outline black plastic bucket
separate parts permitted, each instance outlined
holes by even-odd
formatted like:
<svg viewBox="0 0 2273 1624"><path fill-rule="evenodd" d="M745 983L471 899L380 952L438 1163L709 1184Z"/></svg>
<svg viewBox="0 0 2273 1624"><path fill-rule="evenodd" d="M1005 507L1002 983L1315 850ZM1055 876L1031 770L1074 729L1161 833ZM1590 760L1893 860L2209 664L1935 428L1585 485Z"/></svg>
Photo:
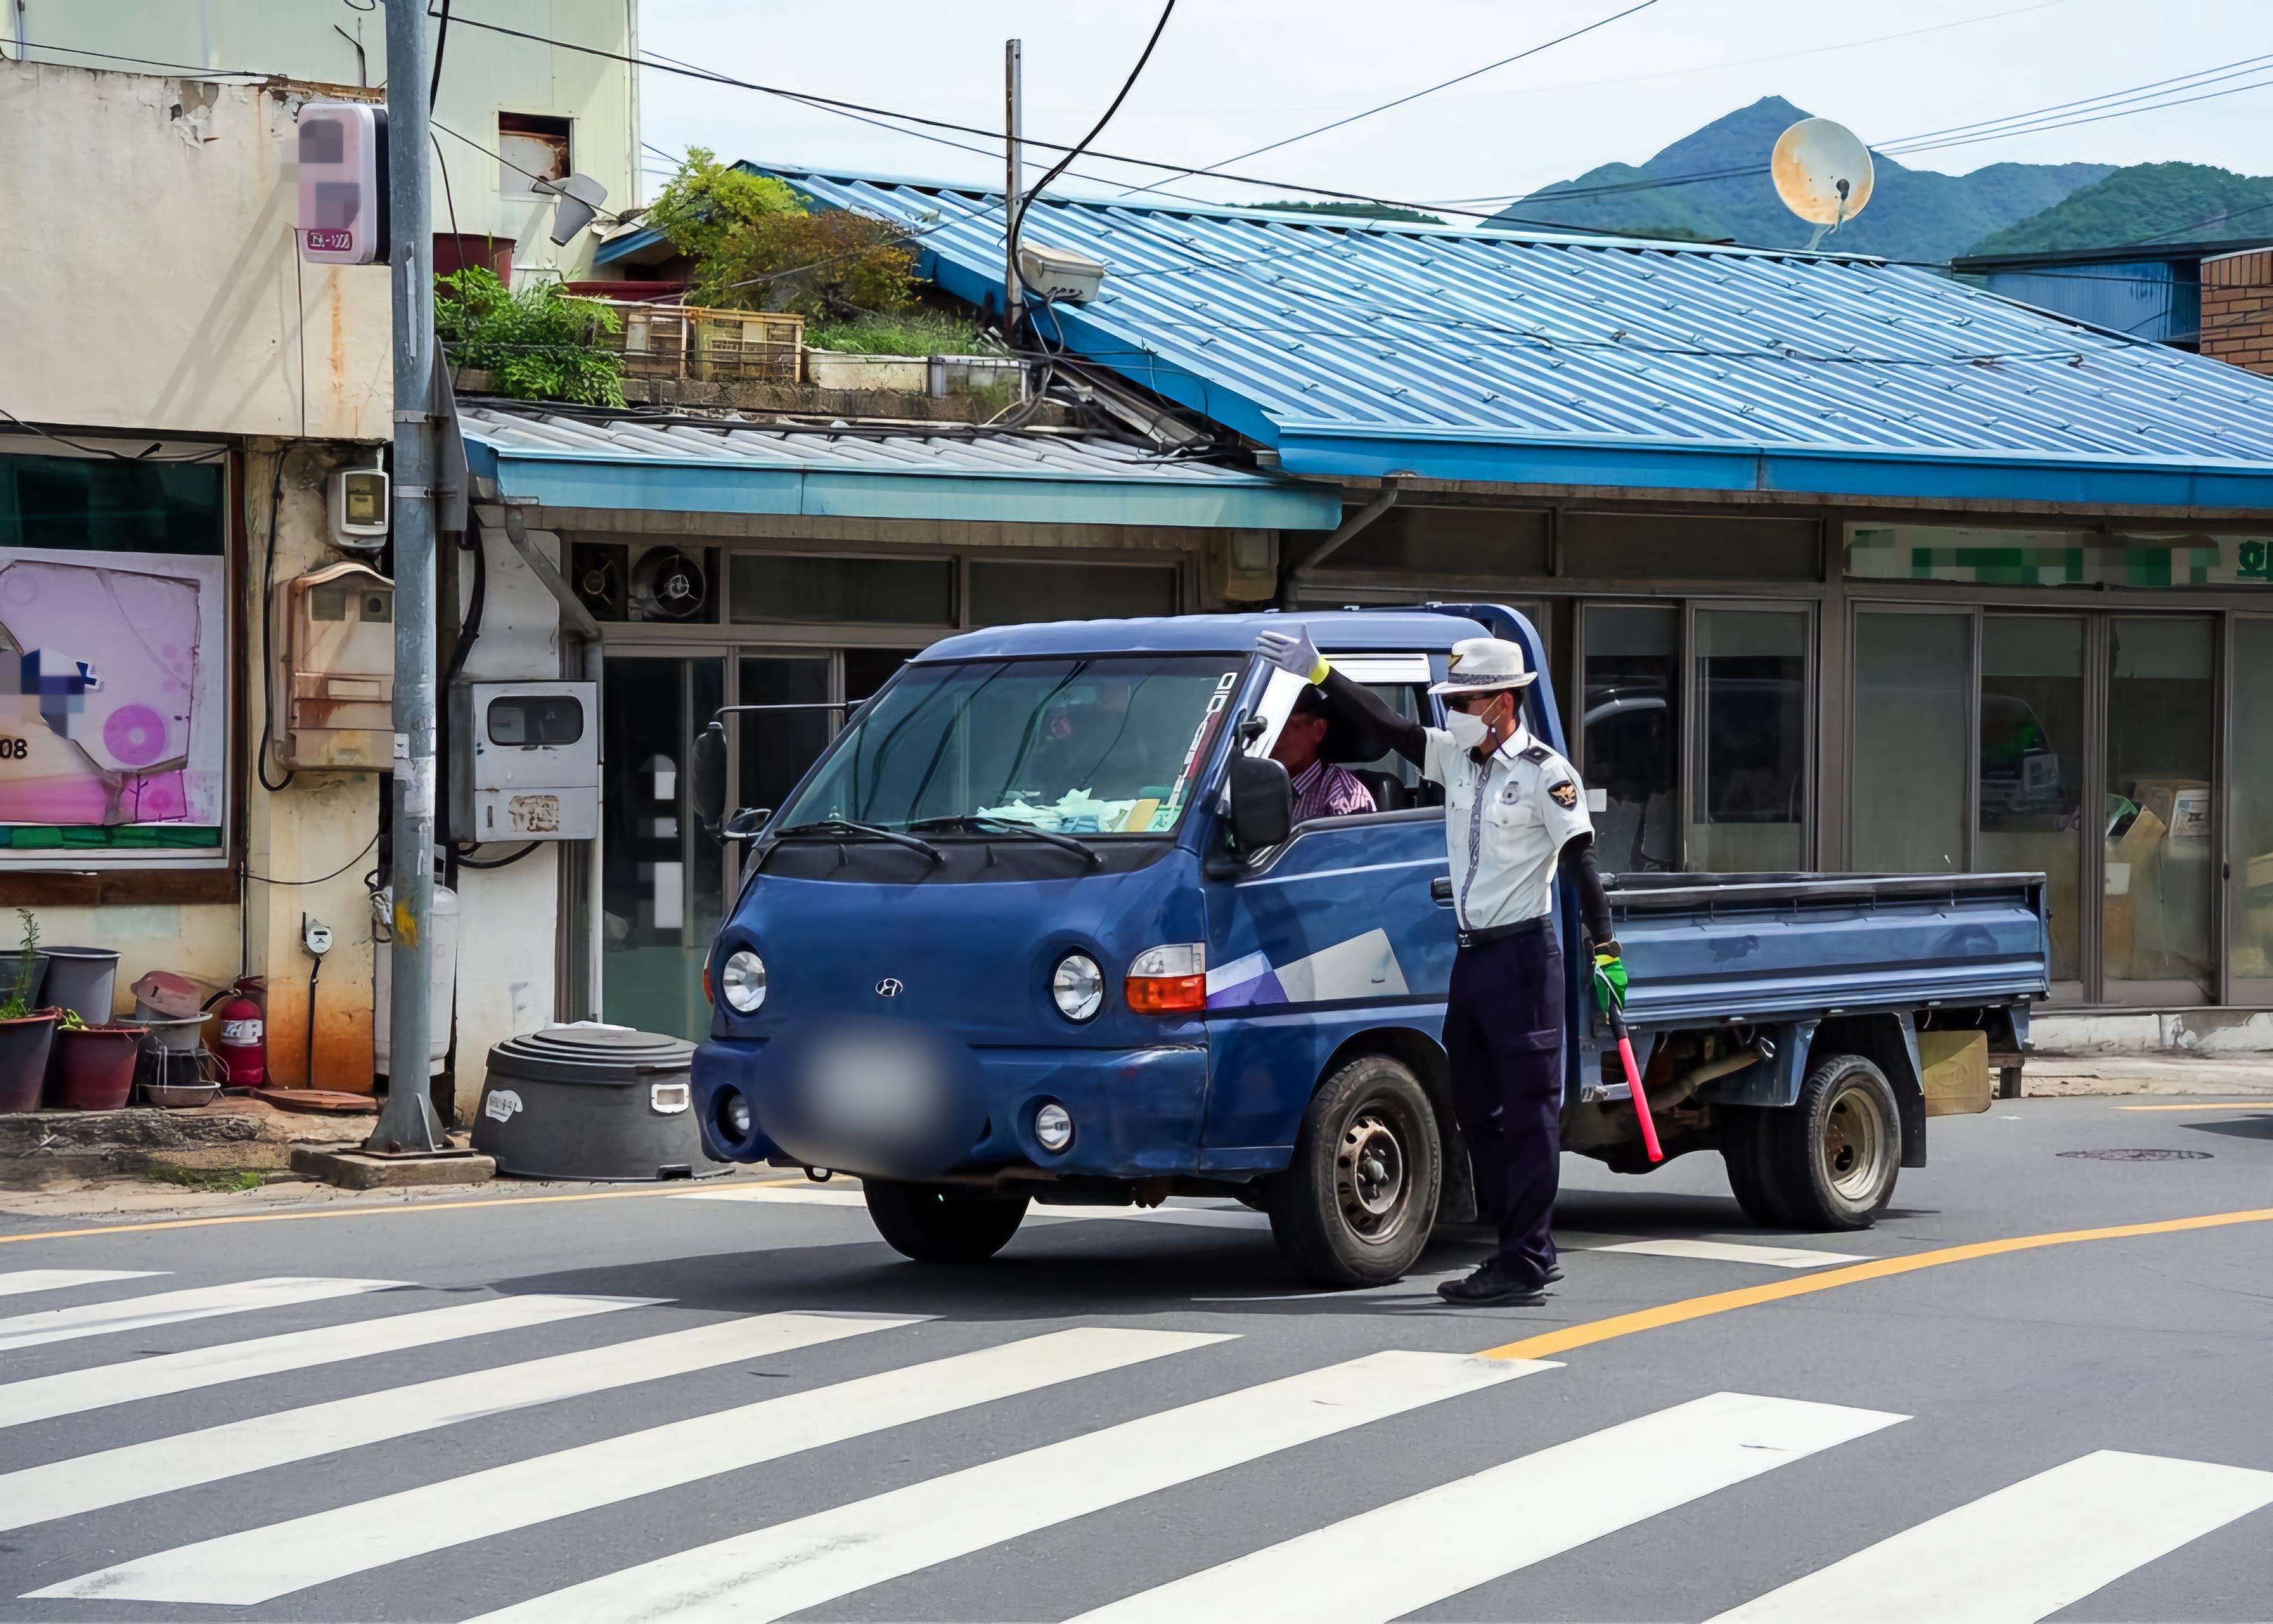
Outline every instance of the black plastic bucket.
<svg viewBox="0 0 2273 1624"><path fill-rule="evenodd" d="M691 1064L694 1044L676 1037L605 1026L557 1026L496 1045L490 1052L483 1094L472 1133L472 1148L493 1158L499 1171L511 1176L604 1181L645 1181L709 1176L731 1170L710 1163L701 1148L698 1121L692 1109Z"/></svg>

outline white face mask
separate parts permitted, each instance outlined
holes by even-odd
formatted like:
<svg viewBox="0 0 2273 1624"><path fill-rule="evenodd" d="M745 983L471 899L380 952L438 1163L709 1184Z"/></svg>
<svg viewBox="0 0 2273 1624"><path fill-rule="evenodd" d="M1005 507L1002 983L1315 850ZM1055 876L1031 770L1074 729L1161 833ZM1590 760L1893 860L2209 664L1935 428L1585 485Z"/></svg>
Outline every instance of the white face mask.
<svg viewBox="0 0 2273 1624"><path fill-rule="evenodd" d="M1454 708L1447 713L1446 728L1455 745L1463 750L1474 750L1482 745L1488 738L1489 730L1483 717Z"/></svg>

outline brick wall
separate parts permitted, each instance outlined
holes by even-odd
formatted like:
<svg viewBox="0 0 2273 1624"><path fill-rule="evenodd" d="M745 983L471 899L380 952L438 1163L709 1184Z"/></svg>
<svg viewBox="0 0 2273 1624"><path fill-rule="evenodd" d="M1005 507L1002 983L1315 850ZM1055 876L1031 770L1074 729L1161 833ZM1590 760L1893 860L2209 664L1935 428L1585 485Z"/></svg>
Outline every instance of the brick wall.
<svg viewBox="0 0 2273 1624"><path fill-rule="evenodd" d="M2202 305L2201 353L2267 375L2273 375L2273 248L2228 254L2203 260L2201 266Z"/></svg>

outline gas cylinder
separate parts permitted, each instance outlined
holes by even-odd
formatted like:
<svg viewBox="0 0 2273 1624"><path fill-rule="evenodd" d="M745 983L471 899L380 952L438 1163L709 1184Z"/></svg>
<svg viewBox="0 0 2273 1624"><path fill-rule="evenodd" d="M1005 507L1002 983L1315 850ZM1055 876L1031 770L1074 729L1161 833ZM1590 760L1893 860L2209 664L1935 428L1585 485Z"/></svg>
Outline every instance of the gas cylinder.
<svg viewBox="0 0 2273 1624"><path fill-rule="evenodd" d="M259 1088L265 1085L265 1017L263 1007L255 998L266 990L262 977L245 977L234 983L231 997L218 1009L219 1036L214 1051L225 1066L227 1086L233 1088Z"/></svg>

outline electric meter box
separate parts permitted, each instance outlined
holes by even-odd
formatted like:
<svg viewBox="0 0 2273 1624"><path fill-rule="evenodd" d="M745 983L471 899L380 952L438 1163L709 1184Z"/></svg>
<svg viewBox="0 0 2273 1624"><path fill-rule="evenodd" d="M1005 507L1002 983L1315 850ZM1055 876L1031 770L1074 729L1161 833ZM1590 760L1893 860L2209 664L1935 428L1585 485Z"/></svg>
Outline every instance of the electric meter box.
<svg viewBox="0 0 2273 1624"><path fill-rule="evenodd" d="M392 693L395 649L394 585L389 579L360 563L343 562L293 579L276 587L279 641L284 651L274 731L281 765L289 770L391 771L393 736Z"/></svg>
<svg viewBox="0 0 2273 1624"><path fill-rule="evenodd" d="M451 777L451 830L454 839L480 842L596 839L599 832L600 765L596 683L564 681L461 682L450 693L454 769Z"/></svg>

